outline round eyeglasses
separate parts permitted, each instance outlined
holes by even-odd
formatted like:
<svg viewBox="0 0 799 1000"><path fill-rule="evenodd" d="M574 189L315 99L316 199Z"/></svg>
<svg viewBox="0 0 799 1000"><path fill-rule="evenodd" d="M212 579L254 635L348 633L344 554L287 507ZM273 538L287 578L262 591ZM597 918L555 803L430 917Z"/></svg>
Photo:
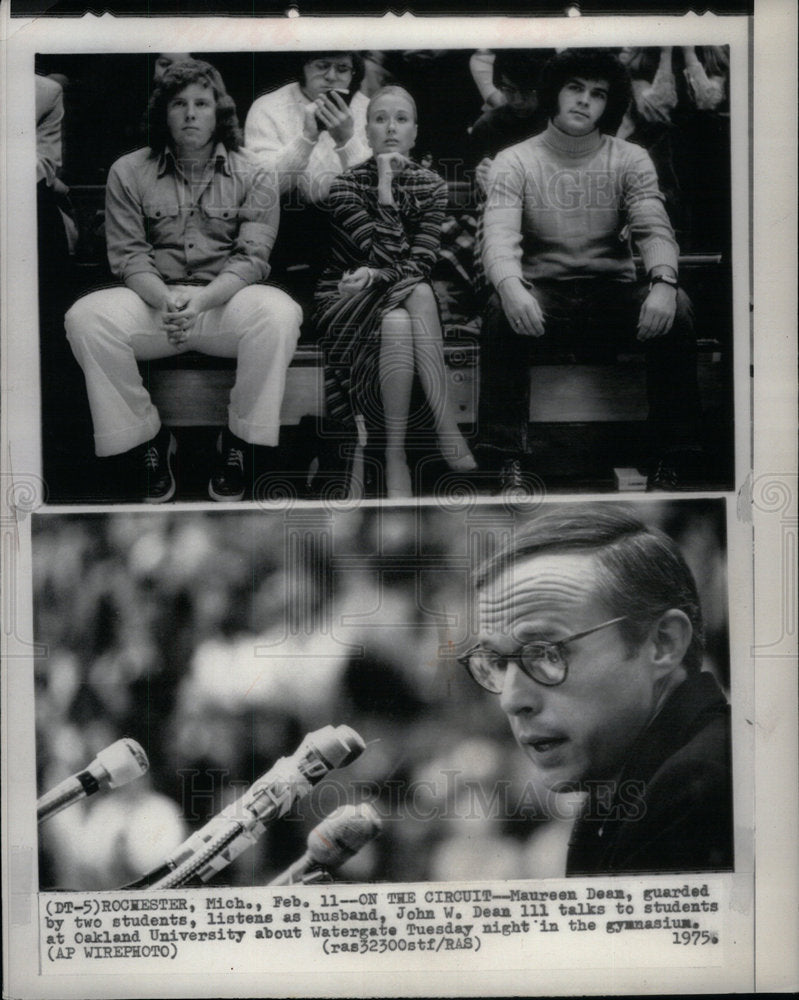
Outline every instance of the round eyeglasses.
<svg viewBox="0 0 799 1000"><path fill-rule="evenodd" d="M481 687L494 694L502 694L507 664L511 661L515 662L527 676L539 684L552 687L563 684L569 670L564 648L570 643L625 620L629 616L620 616L589 629L578 632L556 641L536 640L524 644L511 654L503 655L478 645L465 652L458 660Z"/></svg>

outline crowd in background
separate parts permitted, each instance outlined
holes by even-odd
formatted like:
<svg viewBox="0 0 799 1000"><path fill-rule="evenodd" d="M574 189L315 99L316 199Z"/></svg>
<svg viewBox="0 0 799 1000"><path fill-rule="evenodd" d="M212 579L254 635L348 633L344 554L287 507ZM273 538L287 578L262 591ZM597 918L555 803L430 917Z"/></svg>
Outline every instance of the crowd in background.
<svg viewBox="0 0 799 1000"><path fill-rule="evenodd" d="M35 525L33 591L36 642L44 648L35 663L38 794L81 769L104 747L125 735L140 741L150 759L150 774L127 787L70 807L41 827L40 887L95 890L125 885L158 865L178 843L238 796L280 757L292 754L305 734L328 724L349 724L367 741L365 753L345 769L333 772L250 850L216 878L216 884L263 885L303 853L308 832L339 804L371 801L383 821L383 834L342 868L340 878L357 881L404 881L544 877L562 874L572 801L546 799L536 791L497 700L476 687L453 657L474 639L469 572L513 526L515 514L504 507L459 510L327 512L324 508L230 514L193 512L39 517ZM707 625L706 665L729 691L723 502L642 503L641 516L675 536L697 579Z"/></svg>

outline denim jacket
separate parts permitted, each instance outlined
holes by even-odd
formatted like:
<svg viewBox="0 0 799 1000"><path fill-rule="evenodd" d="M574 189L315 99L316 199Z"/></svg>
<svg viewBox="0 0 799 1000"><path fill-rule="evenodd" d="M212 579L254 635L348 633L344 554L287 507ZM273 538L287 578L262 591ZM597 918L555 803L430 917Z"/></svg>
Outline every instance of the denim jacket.
<svg viewBox="0 0 799 1000"><path fill-rule="evenodd" d="M277 182L274 173L258 163L248 150L229 151L219 143L203 175L193 185L183 176L170 149L157 156L147 147L121 157L111 166L106 187L106 233L108 258L112 272L124 281L136 273L154 273L168 283L206 284L221 273L232 273L248 285L264 281L269 273L269 257L277 232L280 212Z"/></svg>

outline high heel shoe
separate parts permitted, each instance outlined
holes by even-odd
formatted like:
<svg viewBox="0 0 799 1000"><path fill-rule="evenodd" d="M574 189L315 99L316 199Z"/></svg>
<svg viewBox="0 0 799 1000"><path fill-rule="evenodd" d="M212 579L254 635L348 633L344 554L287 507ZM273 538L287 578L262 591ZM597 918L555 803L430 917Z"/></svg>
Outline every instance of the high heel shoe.
<svg viewBox="0 0 799 1000"><path fill-rule="evenodd" d="M478 464L471 452L465 440L460 432L446 434L437 434L438 447L444 460L452 471L459 472L469 472L474 471L478 468Z"/></svg>

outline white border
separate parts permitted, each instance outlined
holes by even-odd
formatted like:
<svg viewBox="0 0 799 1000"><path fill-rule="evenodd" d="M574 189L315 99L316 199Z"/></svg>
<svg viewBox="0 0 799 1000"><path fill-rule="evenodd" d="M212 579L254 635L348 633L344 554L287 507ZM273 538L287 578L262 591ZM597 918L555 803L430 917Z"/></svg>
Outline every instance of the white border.
<svg viewBox="0 0 799 1000"><path fill-rule="evenodd" d="M498 979L493 972L464 982L427 973L379 983L364 972L341 980L324 971L274 980L270 992L365 995L377 993L456 994L468 988L470 993L584 993L775 989L797 988L796 864L796 621L780 605L796 567L795 344L795 193L785 179L795 177L795 65L796 10L781 0L768 0L757 5L755 20L755 294L754 479L748 482L750 429L746 337L747 262L737 253L734 279L736 332L736 465L740 497L728 496L731 605L736 733L749 726L754 733L757 771L756 921L745 892L735 896L741 935L724 978L695 969L666 978L657 970L619 970L618 976L598 978L590 969L542 976L533 968ZM740 59L746 47L746 21L739 18L656 18L481 20L477 39L475 19L318 20L102 19L7 20L5 31L3 210L3 469L35 487L38 426L35 261L34 202L26 165L34 161L32 61L34 51L140 51L164 47L164 36L179 31L181 49L194 51L285 46L396 47L430 46L432 30L446 29L446 46L613 44L623 34L625 43L661 44L665 37L688 44L733 42L733 178L736 248L746 241L746 136L736 135L735 116L748 100ZM163 995L164 980L143 976L125 989L116 976L45 983L31 976L36 937L34 925L10 928L7 847L36 843L26 818L34 815L32 680L18 636L31 636L29 518L7 516L8 478L3 480L4 641L3 684L4 964L10 996ZM748 489L754 499L757 645L769 647L769 655L758 651L753 703L748 697L751 599ZM195 976L185 982L183 995L236 995L265 992L262 977L213 980ZM736 750L736 807L748 812L742 773L750 759ZM755 965L749 936L756 932ZM737 656L748 666L742 676Z"/></svg>

